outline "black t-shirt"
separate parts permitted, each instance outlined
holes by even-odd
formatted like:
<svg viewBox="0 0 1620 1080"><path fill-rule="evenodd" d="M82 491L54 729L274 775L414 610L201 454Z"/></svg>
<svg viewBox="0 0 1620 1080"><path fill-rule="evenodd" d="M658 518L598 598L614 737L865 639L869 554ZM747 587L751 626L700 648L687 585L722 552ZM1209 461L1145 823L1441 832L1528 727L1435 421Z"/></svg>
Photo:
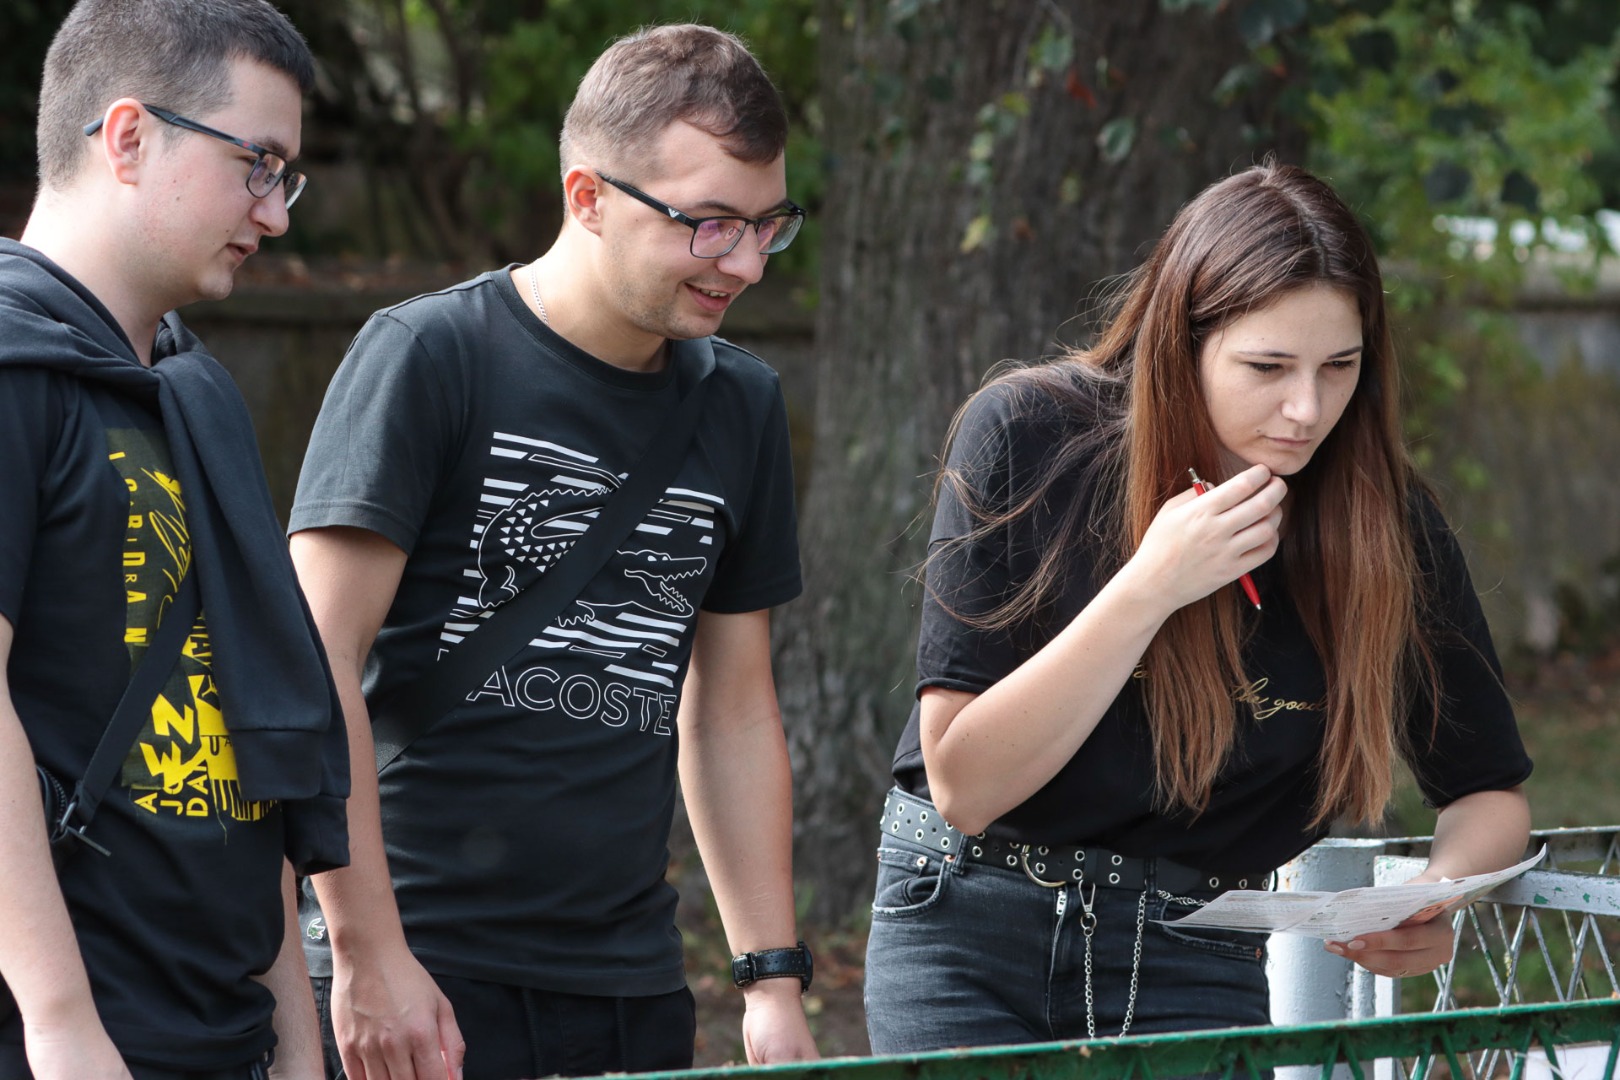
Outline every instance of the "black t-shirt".
<svg viewBox="0 0 1620 1080"><path fill-rule="evenodd" d="M775 373L750 354L711 338L716 361L702 421L674 483L574 604L490 676L483 690L407 748L380 777L385 843L408 942L427 968L438 973L587 994L652 995L684 986L674 891L664 880L676 787L676 707L699 608L720 613L757 611L795 597L800 583L785 410ZM585 354L542 325L524 306L504 269L377 313L363 329L333 380L308 450L290 527L356 526L379 533L409 553L399 589L368 661L365 689L373 702L414 677L477 628L479 619L527 586L579 536L677 401L675 365L691 361L692 344L673 342L674 363L655 375L623 371ZM330 971L330 954L318 927L305 935L312 973Z"/></svg>
<svg viewBox="0 0 1620 1080"><path fill-rule="evenodd" d="M204 611L91 826L90 834L113 853L109 859L84 849L67 864L59 878L104 1026L126 1059L173 1069L204 1069L240 1064L272 1047L273 996L249 976L269 969L282 938L283 825L280 804L244 801L236 781L236 758L222 719L213 679ZM81 777L155 625L192 561L184 502L159 417L95 384L41 369L0 369L0 610L15 631L7 672L11 694L36 758L69 788Z"/></svg>
<svg viewBox="0 0 1620 1080"><path fill-rule="evenodd" d="M1137 671L1080 748L1046 785L990 826L990 833L1019 842L1050 844L1091 843L1134 856L1160 856L1209 871L1258 871L1280 865L1321 837L1312 827L1326 694L1323 668L1275 567L1267 565L1254 574L1265 603L1244 654L1246 685L1233 688L1238 724L1235 744L1203 814L1155 811L1152 748ZM935 686L979 694L1020 666L1078 614L1100 589L1094 550L1074 549L1064 590L1043 618L1003 633L974 629L949 612L987 613L1031 576L1060 508L1078 499L1089 522L1100 484L1083 467L1055 489L1046 504L1011 529L953 548L930 564L918 650L919 689ZM1408 718L1415 774L1427 799L1438 807L1476 791L1509 788L1531 772L1501 680L1500 668L1461 551L1426 496L1417 516L1431 543L1420 546L1422 570L1432 576L1444 636L1437 647L1444 701L1438 729L1431 734L1432 709L1416 707ZM1004 509L1009 493L1028 491L1036 472L1073 425L1095 422L1003 384L981 393L967 410L947 465L965 471L992 506ZM919 735L919 710L915 707L897 749L893 771L902 789L928 795ZM961 501L945 488L936 513L930 545L968 535L975 523Z"/></svg>

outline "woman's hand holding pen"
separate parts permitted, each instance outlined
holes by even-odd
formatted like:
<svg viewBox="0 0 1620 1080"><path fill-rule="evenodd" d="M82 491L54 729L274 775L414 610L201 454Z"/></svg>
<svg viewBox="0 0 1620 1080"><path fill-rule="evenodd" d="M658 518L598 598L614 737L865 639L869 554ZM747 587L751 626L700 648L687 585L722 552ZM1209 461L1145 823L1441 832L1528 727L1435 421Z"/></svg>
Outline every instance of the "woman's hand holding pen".
<svg viewBox="0 0 1620 1080"><path fill-rule="evenodd" d="M1231 584L1269 559L1277 549L1286 484L1262 465L1255 465L1199 496L1192 488L1177 494L1161 507L1124 572L1140 574L1174 611Z"/></svg>

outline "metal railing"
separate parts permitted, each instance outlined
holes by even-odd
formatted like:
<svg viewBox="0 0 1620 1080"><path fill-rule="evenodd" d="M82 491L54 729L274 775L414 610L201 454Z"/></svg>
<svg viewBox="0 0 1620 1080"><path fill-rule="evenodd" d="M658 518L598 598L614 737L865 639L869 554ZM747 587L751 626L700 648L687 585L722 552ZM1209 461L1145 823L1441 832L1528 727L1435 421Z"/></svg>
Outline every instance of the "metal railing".
<svg viewBox="0 0 1620 1080"><path fill-rule="evenodd" d="M1454 917L1455 959L1429 976L1403 981L1378 977L1324 952L1314 939L1278 935L1273 940L1269 958L1273 1019L1281 1025L1334 1019L1389 1017L1405 1012L1444 1013L1464 1007L1515 1006L1533 1002L1566 1003L1620 996L1613 954L1620 938L1620 829L1604 827L1542 831L1532 835L1532 848L1548 847L1542 866L1501 887ZM1431 837L1380 840L1330 840L1316 846L1282 872L1283 887L1336 889L1404 882L1423 868ZM1415 1058L1381 1062L1376 1080L1426 1077L1434 1062ZM1469 1061L1475 1076L1497 1076L1507 1060L1504 1048L1483 1048ZM1597 1075L1590 1050L1576 1053L1586 1069L1586 1080L1613 1077L1614 1062ZM1310 1070L1287 1069L1282 1080L1313 1080Z"/></svg>
<svg viewBox="0 0 1620 1080"><path fill-rule="evenodd" d="M1596 1001L1486 1009L1285 1027L1265 1027L924 1053L881 1058L842 1058L813 1063L658 1074L671 1080L731 1079L753 1075L772 1080L1055 1080L1158 1080L1169 1077L1213 1076L1231 1080L1261 1080L1273 1069L1307 1066L1310 1076L1326 1077L1338 1066L1357 1080L1365 1080L1368 1068L1382 1061L1409 1059L1440 1064L1453 1080L1486 1080L1499 1074L1476 1071L1474 1064L1481 1054L1495 1051L1498 1061L1511 1061L1508 1080L1520 1080L1533 1054L1539 1051L1558 1071L1561 1049L1574 1043L1607 1043L1606 1075L1612 1075L1620 1055L1620 1001Z"/></svg>
<svg viewBox="0 0 1620 1080"><path fill-rule="evenodd" d="M1449 1080L1605 1080L1620 1075L1620 986L1610 954L1620 937L1620 827L1535 832L1532 845L1549 849L1543 866L1496 890L1456 917L1457 959L1433 974L1433 998L1420 980L1409 980L1411 1014L1402 1016L1403 987L1325 952L1315 939L1278 934L1269 951L1274 1026L937 1052L878 1058L842 1058L807 1064L715 1069L652 1075L693 1080L759 1075L777 1080L1144 1080L1188 1076L1244 1080L1330 1080L1424 1080L1442 1076ZM1281 888L1336 889L1404 881L1422 868L1431 838L1324 841L1280 872Z"/></svg>

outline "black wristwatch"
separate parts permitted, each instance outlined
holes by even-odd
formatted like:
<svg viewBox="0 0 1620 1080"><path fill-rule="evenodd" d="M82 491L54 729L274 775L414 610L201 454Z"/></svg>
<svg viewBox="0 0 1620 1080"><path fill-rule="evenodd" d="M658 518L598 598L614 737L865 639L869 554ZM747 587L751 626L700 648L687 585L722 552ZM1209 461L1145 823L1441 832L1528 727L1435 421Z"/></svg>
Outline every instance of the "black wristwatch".
<svg viewBox="0 0 1620 1080"><path fill-rule="evenodd" d="M784 977L798 977L801 983L801 992L808 991L813 975L813 959L810 951L802 940L795 947L771 949L743 953L732 959L732 974L734 985L739 988L746 987L761 979Z"/></svg>

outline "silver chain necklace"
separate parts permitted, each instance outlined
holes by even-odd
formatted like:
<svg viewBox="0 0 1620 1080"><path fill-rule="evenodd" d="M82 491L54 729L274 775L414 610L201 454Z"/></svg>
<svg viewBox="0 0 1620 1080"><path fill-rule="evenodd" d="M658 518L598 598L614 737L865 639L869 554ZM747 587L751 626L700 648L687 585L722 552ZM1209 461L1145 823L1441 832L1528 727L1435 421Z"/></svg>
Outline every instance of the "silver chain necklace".
<svg viewBox="0 0 1620 1080"><path fill-rule="evenodd" d="M535 266L532 262L528 268L528 275L531 288L531 294L543 324L549 326L549 316L538 287Z"/></svg>

